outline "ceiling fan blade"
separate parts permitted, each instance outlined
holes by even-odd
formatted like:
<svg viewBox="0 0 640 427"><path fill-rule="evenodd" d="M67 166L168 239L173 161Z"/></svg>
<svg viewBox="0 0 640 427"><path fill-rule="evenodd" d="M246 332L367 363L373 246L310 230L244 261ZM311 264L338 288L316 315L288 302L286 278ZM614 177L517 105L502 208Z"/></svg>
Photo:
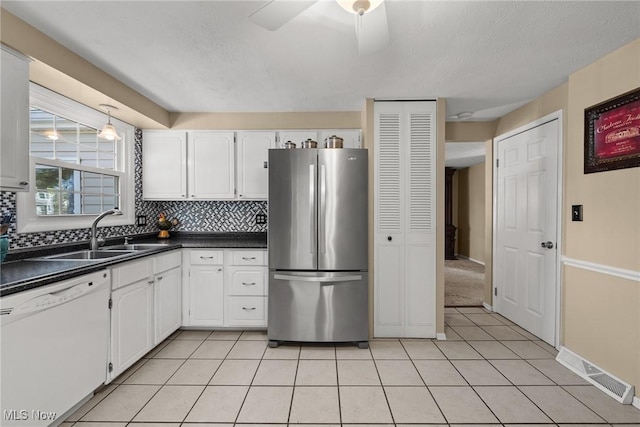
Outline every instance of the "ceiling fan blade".
<svg viewBox="0 0 640 427"><path fill-rule="evenodd" d="M262 7L250 15L249 18L254 23L272 31L276 30L312 5L318 1L316 0L293 1L291 0L271 0Z"/></svg>
<svg viewBox="0 0 640 427"><path fill-rule="evenodd" d="M367 55L373 53L382 49L388 45L390 41L385 2L384 1L375 9L368 12L361 16L356 15L356 34L358 45L360 55Z"/></svg>

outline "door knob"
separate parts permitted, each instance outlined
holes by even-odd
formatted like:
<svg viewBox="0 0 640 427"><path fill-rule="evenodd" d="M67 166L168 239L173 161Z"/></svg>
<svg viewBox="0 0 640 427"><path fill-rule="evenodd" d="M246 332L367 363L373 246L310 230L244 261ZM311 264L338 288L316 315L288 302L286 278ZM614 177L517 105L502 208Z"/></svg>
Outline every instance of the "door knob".
<svg viewBox="0 0 640 427"><path fill-rule="evenodd" d="M542 248L552 249L554 246L553 242L549 241L545 242L542 242L541 245Z"/></svg>
<svg viewBox="0 0 640 427"><path fill-rule="evenodd" d="M388 236L387 239L388 241L392 241L392 236Z"/></svg>

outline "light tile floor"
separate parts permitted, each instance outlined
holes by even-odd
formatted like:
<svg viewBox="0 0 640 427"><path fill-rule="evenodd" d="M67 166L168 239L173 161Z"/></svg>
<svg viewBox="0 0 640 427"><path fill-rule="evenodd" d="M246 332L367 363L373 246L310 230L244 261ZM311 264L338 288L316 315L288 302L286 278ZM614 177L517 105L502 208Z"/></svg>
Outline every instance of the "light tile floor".
<svg viewBox="0 0 640 427"><path fill-rule="evenodd" d="M64 423L63 427L214 427L261 425L345 426L355 424L362 427L374 425L514 425L620 425L640 427L640 410L628 405L621 405L556 362L554 349L504 318L480 308L446 308L445 313L447 341L401 339L372 340L369 349L359 349L355 346L287 345L268 349L265 332L197 331L178 331L97 394Z"/></svg>

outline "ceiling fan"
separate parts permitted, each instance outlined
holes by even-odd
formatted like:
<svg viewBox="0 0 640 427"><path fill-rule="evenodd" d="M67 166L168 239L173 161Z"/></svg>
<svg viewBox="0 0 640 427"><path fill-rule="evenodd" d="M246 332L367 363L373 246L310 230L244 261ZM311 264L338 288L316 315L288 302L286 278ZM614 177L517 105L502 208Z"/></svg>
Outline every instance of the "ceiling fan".
<svg viewBox="0 0 640 427"><path fill-rule="evenodd" d="M386 11L384 0L336 0L339 5L348 12L355 14L356 37L360 55L366 55L380 50L389 44L389 34ZM275 31L319 0L271 0L248 17L251 21L269 30Z"/></svg>

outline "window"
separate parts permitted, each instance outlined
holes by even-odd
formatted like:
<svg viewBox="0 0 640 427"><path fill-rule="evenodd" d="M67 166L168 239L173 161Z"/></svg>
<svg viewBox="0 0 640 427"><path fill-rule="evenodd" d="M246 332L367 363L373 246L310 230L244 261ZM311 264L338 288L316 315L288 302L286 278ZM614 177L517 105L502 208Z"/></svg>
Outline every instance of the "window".
<svg viewBox="0 0 640 427"><path fill-rule="evenodd" d="M122 138L119 142L98 138L99 129L107 120L106 114L89 108L32 83L31 90L30 127L30 172L31 192L18 195L18 232L43 231L89 227L96 214L118 206L123 212L124 216L105 219L105 223L112 225L129 224L133 223L133 143L133 126L111 119Z"/></svg>
<svg viewBox="0 0 640 427"><path fill-rule="evenodd" d="M36 215L69 215L98 214L108 209L120 206L119 181L121 173L115 170L116 160L116 141L101 140L97 137L98 129L56 115L38 108L30 107L30 155L35 158ZM61 162L69 164L62 166Z"/></svg>

